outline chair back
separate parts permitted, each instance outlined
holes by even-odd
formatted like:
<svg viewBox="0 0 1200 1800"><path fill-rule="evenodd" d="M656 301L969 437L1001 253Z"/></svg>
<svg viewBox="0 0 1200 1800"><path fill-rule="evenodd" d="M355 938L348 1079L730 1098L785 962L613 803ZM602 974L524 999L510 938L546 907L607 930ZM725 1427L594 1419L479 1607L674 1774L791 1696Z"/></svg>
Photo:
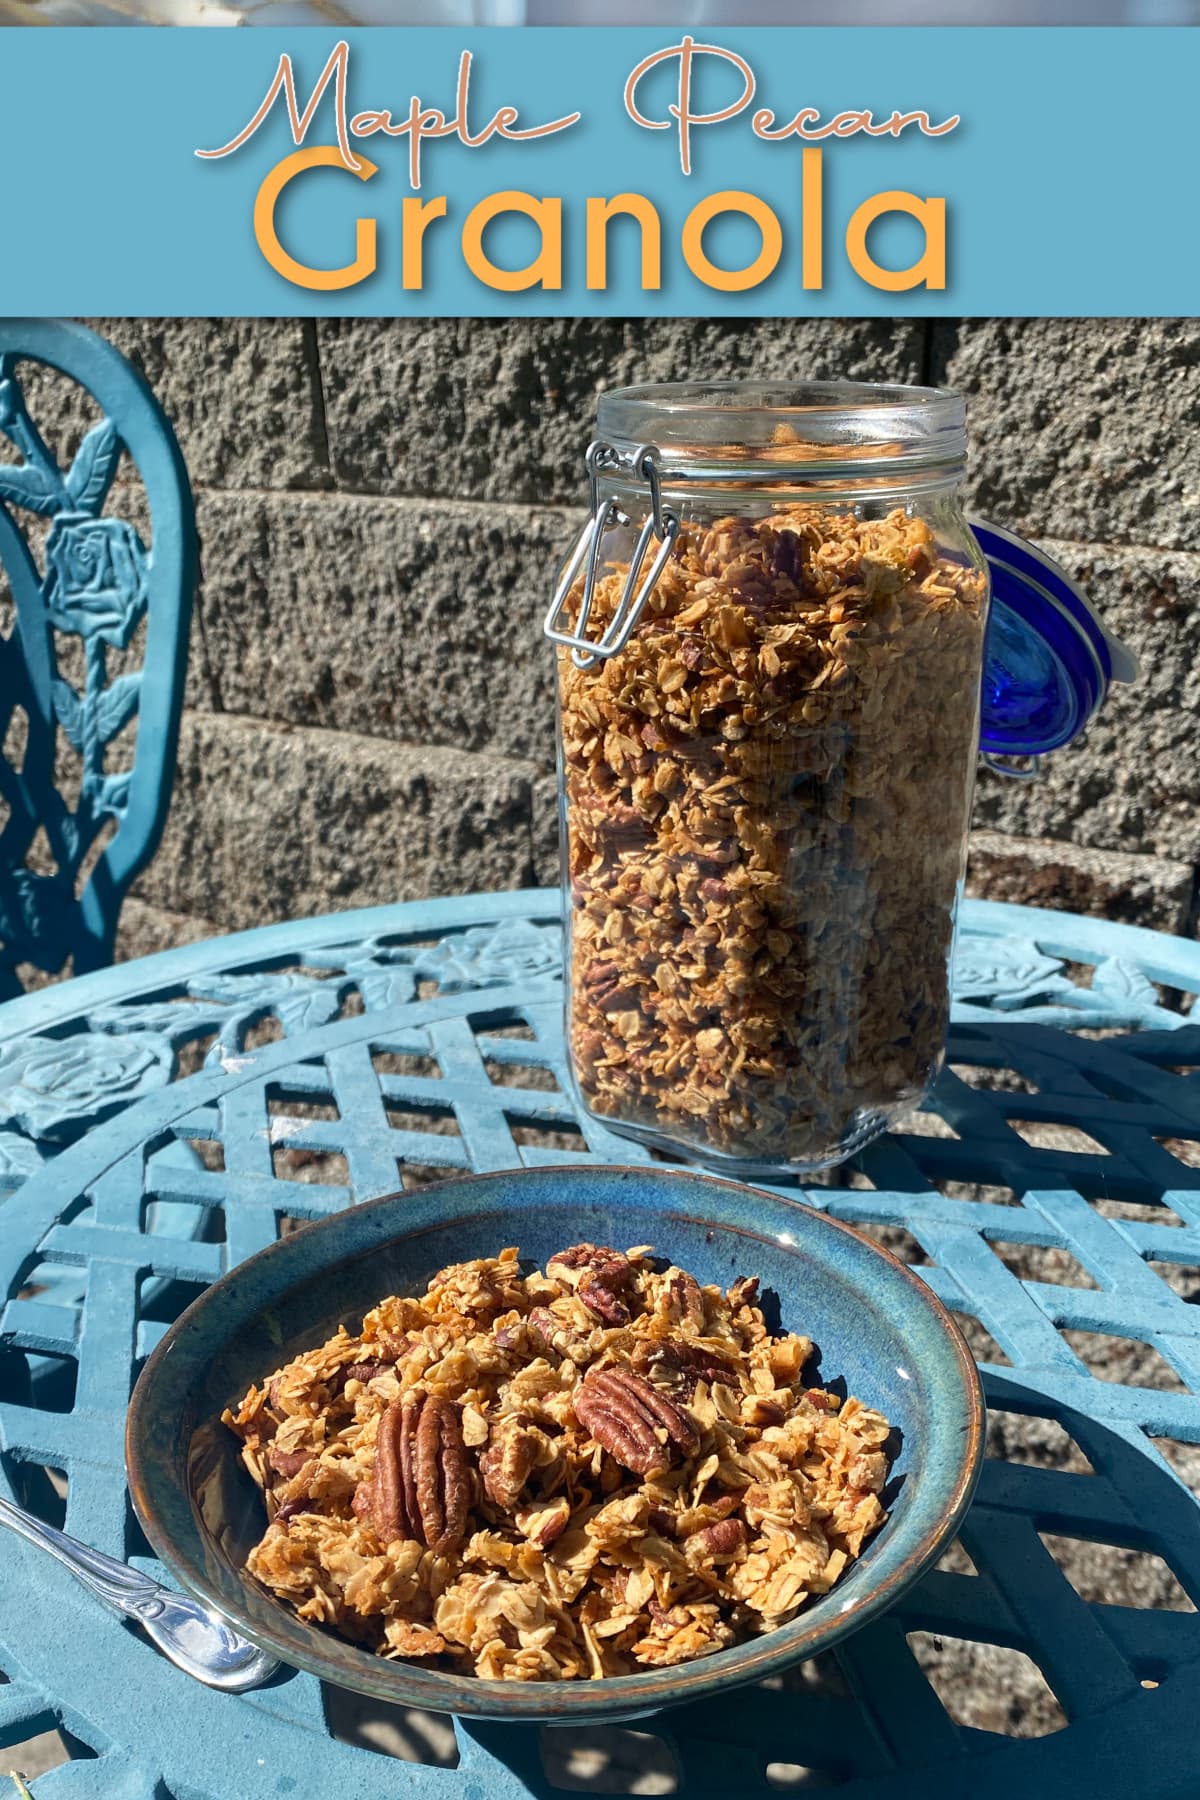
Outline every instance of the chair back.
<svg viewBox="0 0 1200 1800"><path fill-rule="evenodd" d="M0 431L18 455L0 462L0 566L13 603L10 618L0 620L0 999L20 990L14 969L23 962L56 973L71 956L77 974L110 962L118 917L126 891L157 848L168 810L182 710L190 619L198 566L194 508L186 471L172 428L142 376L116 349L84 326L62 321L0 321ZM86 433L67 469L60 468L26 405L30 369L40 363L86 389L104 416ZM124 452L142 483L113 485ZM120 511L144 508L149 517L136 523Z"/></svg>

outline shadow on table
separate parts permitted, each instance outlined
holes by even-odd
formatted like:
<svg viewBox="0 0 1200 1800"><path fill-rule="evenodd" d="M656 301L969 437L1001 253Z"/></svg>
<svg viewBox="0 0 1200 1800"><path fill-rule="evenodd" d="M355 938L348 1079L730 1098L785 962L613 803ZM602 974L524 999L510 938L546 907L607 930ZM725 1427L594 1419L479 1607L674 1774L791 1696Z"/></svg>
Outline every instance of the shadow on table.
<svg viewBox="0 0 1200 1800"><path fill-rule="evenodd" d="M747 1779L724 1787L747 1795L831 1788L896 1767L876 1716L869 1668L876 1653L909 1658L930 1686L925 1700L968 1733L967 1752L996 1751L1008 1739L1050 1738L1068 1727L1087 1681L1086 1650L1074 1646L1074 1690L1061 1705L1052 1680L1068 1649L1040 1622L1086 1601L1136 1684L1152 1690L1179 1664L1200 1657L1200 1508L1184 1482L1193 1446L1132 1438L1023 1384L1014 1374L988 1374L989 1453L962 1540L893 1613L848 1640L845 1653L810 1659L768 1685L648 1718L634 1727L532 1727L460 1720L461 1757L450 1721L327 1691L327 1714L334 1735L386 1754L448 1768L491 1759L514 1778L512 1790L547 1800L563 1791L602 1794L670 1794L690 1791L674 1750L683 1748L691 1772L741 1767ZM1027 1597L1058 1590L1058 1605L1022 1607L1030 1633L1018 1643L1003 1592L1016 1582ZM1015 1538L996 1525L1004 1513L1017 1525ZM1179 1461L1176 1475L1156 1451Z"/></svg>
<svg viewBox="0 0 1200 1800"><path fill-rule="evenodd" d="M334 1738L390 1759L476 1775L499 1797L520 1793L546 1800L557 1793L668 1794L710 1790L749 1797L838 1786L897 1767L888 1743L888 1693L874 1665L900 1670L913 1707L965 1730L966 1769L1010 1739L1077 1739L1068 1722L1088 1710L1087 1630L1066 1645L1063 1620L1095 1625L1130 1672L1132 1702L1200 1654L1200 1508L1188 1482L1200 1489L1200 1444L1124 1432L1038 1392L1011 1370L986 1373L990 1451L961 1540L891 1614L848 1639L843 1649L798 1664L769 1683L639 1721L637 1727L528 1727L465 1720L456 1727L445 1716L385 1705L333 1687L323 1689L327 1726ZM41 1516L61 1524L62 1486L48 1470L4 1460L18 1496ZM0 1352L5 1392L27 1404L31 1393L25 1355ZM1148 1740L1147 1755L1162 1760L1177 1748ZM1073 1665L1070 1693L1054 1685L1067 1660ZM1113 1417L1131 1390L1113 1387ZM1138 1416L1155 1421L1153 1394ZM1178 1414L1176 1395L1159 1417Z"/></svg>

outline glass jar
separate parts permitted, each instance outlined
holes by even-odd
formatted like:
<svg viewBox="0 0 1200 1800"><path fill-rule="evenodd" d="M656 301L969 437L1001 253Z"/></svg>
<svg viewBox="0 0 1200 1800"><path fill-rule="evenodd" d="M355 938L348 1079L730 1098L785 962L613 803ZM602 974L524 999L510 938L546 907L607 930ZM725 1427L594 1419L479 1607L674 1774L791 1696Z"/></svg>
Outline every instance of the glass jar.
<svg viewBox="0 0 1200 1800"><path fill-rule="evenodd" d="M925 1096L942 1062L950 1008L950 968L980 730L990 573L959 499L966 447L964 402L953 392L895 386L727 384L641 387L604 394L588 459L591 516L561 579L545 629L558 645L560 798L568 944L566 1022L572 1079L583 1107L614 1131L736 1175L810 1172L843 1160ZM1046 646L1006 607L1019 644L997 676L1005 697L991 748L1040 749L1064 726L1029 645ZM1059 677L1065 656L1049 644Z"/></svg>

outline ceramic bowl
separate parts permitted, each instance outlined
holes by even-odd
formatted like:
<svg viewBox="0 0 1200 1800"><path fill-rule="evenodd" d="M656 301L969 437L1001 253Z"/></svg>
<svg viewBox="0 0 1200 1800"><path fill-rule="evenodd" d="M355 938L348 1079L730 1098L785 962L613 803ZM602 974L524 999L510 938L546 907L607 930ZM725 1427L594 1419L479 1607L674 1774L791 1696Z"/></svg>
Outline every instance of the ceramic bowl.
<svg viewBox="0 0 1200 1800"><path fill-rule="evenodd" d="M273 1244L209 1288L172 1327L147 1362L129 1408L126 1449L132 1500L147 1536L173 1578L287 1663L382 1700L486 1718L545 1723L627 1719L763 1678L826 1648L880 1613L934 1564L963 1521L980 1465L985 1410L972 1358L950 1316L926 1286L890 1254L841 1223L772 1194L730 1182L653 1167L578 1166L468 1176L352 1208ZM883 1412L898 1430L899 1446L886 1494L889 1519L837 1585L783 1628L688 1664L603 1681L496 1683L381 1658L297 1617L241 1570L265 1523L260 1495L241 1464L238 1441L218 1420L251 1384L346 1323L356 1331L365 1311L388 1293L417 1293L440 1266L515 1246L538 1263L580 1239L623 1246L645 1242L704 1282L727 1286L737 1275L757 1274L784 1327L814 1339L813 1382L847 1390Z"/></svg>

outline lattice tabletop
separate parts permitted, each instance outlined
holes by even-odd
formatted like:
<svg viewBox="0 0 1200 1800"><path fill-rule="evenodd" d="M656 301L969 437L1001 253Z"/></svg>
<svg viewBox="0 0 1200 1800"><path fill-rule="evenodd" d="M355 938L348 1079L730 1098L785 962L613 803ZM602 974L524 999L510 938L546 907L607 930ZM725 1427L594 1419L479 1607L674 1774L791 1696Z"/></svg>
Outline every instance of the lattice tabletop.
<svg viewBox="0 0 1200 1800"><path fill-rule="evenodd" d="M515 1800L567 1791L677 1793L686 1800L840 1787L856 1800L1009 1795L1195 1797L1200 1675L1200 1275L1200 1030L1186 1014L1200 983L1200 945L1066 915L967 902L960 939L950 1062L931 1107L816 1188L780 1187L878 1236L906 1257L961 1319L980 1360L992 1416L988 1462L961 1544L887 1617L782 1683L645 1721L638 1732L550 1731L459 1724L369 1707L298 1673L241 1700L192 1685L34 1551L0 1539L0 1746L58 1725L72 1758L35 1782L34 1793L122 1800L369 1800ZM643 1153L575 1115L563 1064L558 896L477 896L314 920L192 946L42 991L0 1012L0 1487L98 1547L155 1568L129 1510L121 1460L123 1412L141 1360L199 1288L294 1224L450 1170L640 1159Z"/></svg>

